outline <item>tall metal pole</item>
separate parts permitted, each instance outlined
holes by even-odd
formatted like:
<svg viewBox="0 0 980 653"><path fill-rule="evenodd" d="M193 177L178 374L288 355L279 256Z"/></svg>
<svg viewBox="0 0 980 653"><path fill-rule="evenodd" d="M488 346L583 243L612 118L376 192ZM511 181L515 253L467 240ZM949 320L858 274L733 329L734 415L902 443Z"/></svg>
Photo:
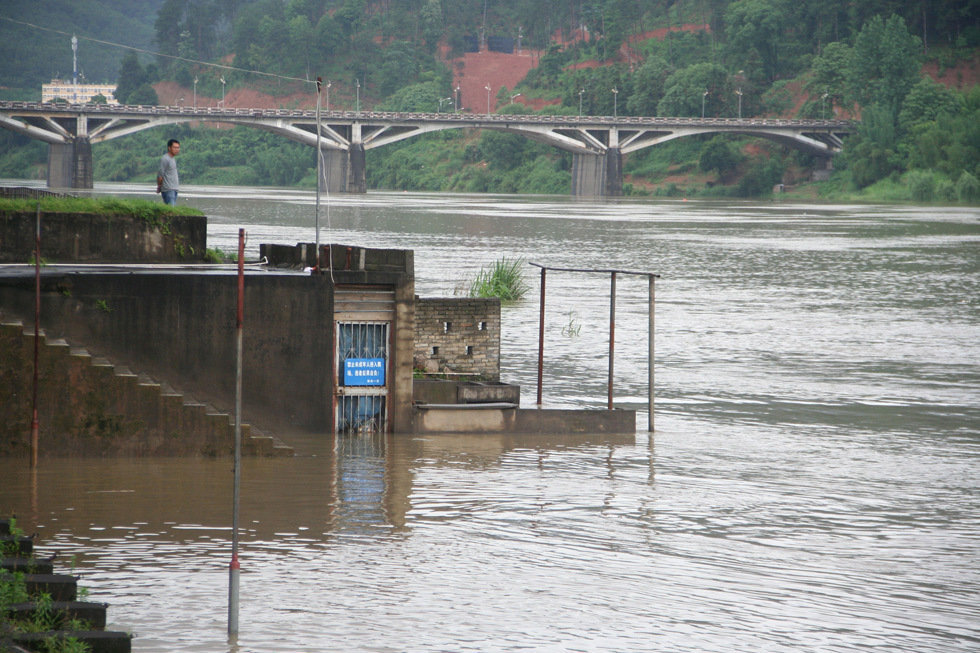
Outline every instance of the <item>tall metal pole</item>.
<svg viewBox="0 0 980 653"><path fill-rule="evenodd" d="M35 261L35 310L34 333L34 358L33 381L32 417L31 434L31 469L36 469L38 462L39 437L38 402L39 372L39 333L40 311L40 225L41 215L40 202L38 202L36 212L35 251L34 255Z"/></svg>
<svg viewBox="0 0 980 653"><path fill-rule="evenodd" d="M316 185L315 218L315 268L319 272L320 266L319 216L320 192L322 168L321 163L322 156L321 147L320 101L320 92L322 81L318 76L316 82L317 93L316 116L317 146L316 144L316 172L317 176Z"/></svg>
<svg viewBox="0 0 980 653"><path fill-rule="evenodd" d="M239 628L239 585L240 565L238 557L241 454L241 419L242 385L243 327L244 287L244 251L245 229L239 228L238 260L238 284L236 334L236 387L235 410L235 449L233 495L232 557L229 569L229 592L228 635L237 636Z"/></svg>
<svg viewBox="0 0 980 653"><path fill-rule="evenodd" d="M78 102L78 93L77 86L78 82L77 67L77 50L78 42L77 37L73 34L71 42L73 53L73 97L72 102L73 104Z"/></svg>
<svg viewBox="0 0 980 653"><path fill-rule="evenodd" d="M654 343L655 305L655 275L648 275L649 287L649 310L648 318L649 322L648 345L648 430L653 433L654 429L654 359L655 347Z"/></svg>
<svg viewBox="0 0 980 653"><path fill-rule="evenodd" d="M542 266L541 273L539 312L539 334L538 357L537 394L537 406L542 406L542 390L543 368L544 341L545 305L546 269Z"/></svg>
<svg viewBox="0 0 980 653"><path fill-rule="evenodd" d="M609 354L607 392L608 392L607 409L613 410L613 389L614 367L615 318L616 286L616 272L611 272L610 300L610 316L609 339Z"/></svg>

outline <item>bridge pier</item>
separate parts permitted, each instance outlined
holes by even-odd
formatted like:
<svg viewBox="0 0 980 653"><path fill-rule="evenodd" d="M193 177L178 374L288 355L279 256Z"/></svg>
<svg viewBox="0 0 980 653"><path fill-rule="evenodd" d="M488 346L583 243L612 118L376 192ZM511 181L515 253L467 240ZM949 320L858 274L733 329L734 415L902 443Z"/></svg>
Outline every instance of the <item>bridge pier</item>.
<svg viewBox="0 0 980 653"><path fill-rule="evenodd" d="M812 181L828 181L833 170L833 159L830 157L820 157L817 159L818 164L814 166L812 177Z"/></svg>
<svg viewBox="0 0 980 653"><path fill-rule="evenodd" d="M93 160L91 144L87 137L75 137L70 143L49 143L47 179L47 187L54 188L93 189Z"/></svg>
<svg viewBox="0 0 980 653"><path fill-rule="evenodd" d="M322 152L322 166L320 172L320 192L337 193L346 192L348 170L348 157L346 152L324 149Z"/></svg>
<svg viewBox="0 0 980 653"><path fill-rule="evenodd" d="M365 149L362 143L352 143L349 152L349 160L347 186L346 192L350 193L366 193L366 162Z"/></svg>
<svg viewBox="0 0 980 653"><path fill-rule="evenodd" d="M366 193L366 176L365 151L362 145L352 145L350 152L335 150L323 150L323 164L321 168L320 191L331 193Z"/></svg>
<svg viewBox="0 0 980 653"><path fill-rule="evenodd" d="M622 195L622 155L619 148L611 147L603 154L573 154L572 171L572 195L578 197L613 197Z"/></svg>

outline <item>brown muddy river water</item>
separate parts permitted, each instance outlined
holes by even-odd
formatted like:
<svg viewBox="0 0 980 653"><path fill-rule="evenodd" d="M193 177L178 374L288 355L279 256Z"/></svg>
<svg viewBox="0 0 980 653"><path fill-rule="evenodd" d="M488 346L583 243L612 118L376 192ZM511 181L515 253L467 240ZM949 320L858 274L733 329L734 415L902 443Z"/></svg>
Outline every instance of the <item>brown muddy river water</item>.
<svg viewBox="0 0 980 653"><path fill-rule="evenodd" d="M0 512L17 512L21 526L38 533L38 549L73 564L92 600L109 602L109 628L134 632L134 651L364 652L497 651L977 651L980 638L980 210L967 208L660 201L583 202L561 197L373 193L326 199L320 210L321 241L415 249L418 295L452 296L485 265L504 255L559 267L622 268L657 272L656 345L657 431L648 435L644 411L637 415L638 433L625 436L359 437L335 440L327 433L291 440L301 455L291 459L246 459L242 465L240 635L234 644L226 636L232 460L43 460L35 478L23 460L7 461L0 485ZM605 405L609 277L549 273L544 405L600 408ZM180 198L209 215L209 244L233 252L240 225L248 231L247 257L257 257L259 243L314 241L313 193L294 190L186 187ZM616 405L646 411L646 281L621 277L617 285ZM503 308L502 379L522 385L525 406L535 403L538 271L528 265L529 298ZM97 192L147 194L136 185L99 185Z"/></svg>

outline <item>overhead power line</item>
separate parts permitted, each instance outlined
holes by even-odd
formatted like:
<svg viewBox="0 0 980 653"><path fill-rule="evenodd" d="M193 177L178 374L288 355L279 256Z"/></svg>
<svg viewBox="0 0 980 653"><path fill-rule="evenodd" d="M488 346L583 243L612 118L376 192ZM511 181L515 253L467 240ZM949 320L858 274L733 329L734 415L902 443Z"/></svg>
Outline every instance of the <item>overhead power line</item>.
<svg viewBox="0 0 980 653"><path fill-rule="evenodd" d="M312 83L312 80L255 70L248 69L222 64L187 58L174 55L170 55L154 51L86 36L77 36L78 39L100 44L173 60L205 66L218 69L238 72L286 80ZM39 30L71 37L76 35L65 31L47 27L3 16L0 16L0 20L6 21Z"/></svg>

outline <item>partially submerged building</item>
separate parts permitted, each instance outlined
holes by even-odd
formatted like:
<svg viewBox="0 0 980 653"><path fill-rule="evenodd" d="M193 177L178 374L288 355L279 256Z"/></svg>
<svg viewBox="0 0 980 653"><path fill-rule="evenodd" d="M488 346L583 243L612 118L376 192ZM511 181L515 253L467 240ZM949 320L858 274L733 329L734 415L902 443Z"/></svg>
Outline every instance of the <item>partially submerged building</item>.
<svg viewBox="0 0 980 653"><path fill-rule="evenodd" d="M247 421L269 431L422 433L427 432L634 432L635 411L556 411L520 408L520 388L500 382L500 303L492 299L458 298L418 298L414 291L414 252L333 244L320 247L319 263L313 244L261 245L262 265L247 264L244 274L243 414ZM111 266L90 253L85 264L46 265L40 273L41 324L46 334L116 362L228 411L235 404L237 268L229 265L130 265L114 251ZM0 268L0 317L32 322L35 291L33 266L16 265ZM50 240L77 241L66 217L59 237L48 235L51 252L67 249ZM203 250L203 244L179 239L184 248Z"/></svg>

